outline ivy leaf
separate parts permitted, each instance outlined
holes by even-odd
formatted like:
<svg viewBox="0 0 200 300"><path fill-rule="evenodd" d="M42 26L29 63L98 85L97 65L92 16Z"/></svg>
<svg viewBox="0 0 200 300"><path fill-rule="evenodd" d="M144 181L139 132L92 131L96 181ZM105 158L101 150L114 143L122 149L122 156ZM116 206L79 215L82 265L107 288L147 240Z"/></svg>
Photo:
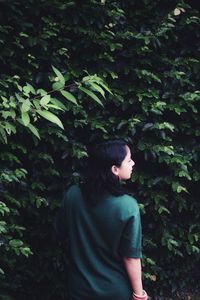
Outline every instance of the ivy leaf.
<svg viewBox="0 0 200 300"><path fill-rule="evenodd" d="M64 129L63 125L59 118L55 115L52 113L48 111L37 110L37 113L44 118L53 123L57 124L60 128Z"/></svg>

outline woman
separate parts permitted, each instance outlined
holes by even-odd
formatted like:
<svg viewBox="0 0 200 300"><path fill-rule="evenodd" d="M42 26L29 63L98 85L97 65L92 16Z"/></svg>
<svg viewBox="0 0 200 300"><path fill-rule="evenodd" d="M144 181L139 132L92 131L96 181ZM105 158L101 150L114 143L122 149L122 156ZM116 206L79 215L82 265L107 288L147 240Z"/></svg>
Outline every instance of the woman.
<svg viewBox="0 0 200 300"><path fill-rule="evenodd" d="M93 147L88 150L88 165L85 183L79 186L75 185L69 188L65 195L56 219L56 230L61 238L68 236L69 242L69 260L70 264L69 269L69 286L70 300L144 300L148 299L147 295L142 286L141 271L141 228L139 208L136 200L125 191L122 181L130 179L135 162L131 159L131 153L129 148L125 141L116 139L105 141Z"/></svg>

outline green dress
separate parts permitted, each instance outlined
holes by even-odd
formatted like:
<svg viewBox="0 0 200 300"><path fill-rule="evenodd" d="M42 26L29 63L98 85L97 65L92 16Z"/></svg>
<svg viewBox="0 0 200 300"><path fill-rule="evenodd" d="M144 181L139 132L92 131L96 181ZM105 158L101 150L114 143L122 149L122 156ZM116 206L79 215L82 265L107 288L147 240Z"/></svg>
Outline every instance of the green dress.
<svg viewBox="0 0 200 300"><path fill-rule="evenodd" d="M132 290L130 284L123 262L123 257L137 258L141 258L141 228L140 215L138 205L135 199L129 195L117 196L108 195L94 206L90 205L83 197L79 186L74 185L66 192L61 206L56 218L55 227L60 238L68 237L69 243L69 259L70 263L69 272L69 291L71 300L132 300Z"/></svg>

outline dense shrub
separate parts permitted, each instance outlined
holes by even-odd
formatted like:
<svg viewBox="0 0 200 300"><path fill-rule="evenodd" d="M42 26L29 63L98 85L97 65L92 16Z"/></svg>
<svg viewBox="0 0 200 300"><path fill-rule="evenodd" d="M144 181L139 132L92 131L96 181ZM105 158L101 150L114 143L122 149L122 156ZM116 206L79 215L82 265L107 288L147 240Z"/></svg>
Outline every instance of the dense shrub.
<svg viewBox="0 0 200 300"><path fill-rule="evenodd" d="M37 1L6 1L1 3L1 13L0 40L1 44L0 61L1 112L0 131L1 142L0 213L1 217L0 226L0 298L4 300L27 299L34 300L67 299L67 263L61 247L55 239L53 232L53 220L64 190L70 183L79 181L81 177L80 173L86 153L85 145L90 141L108 137L123 137L130 143L136 165L136 171L129 185L139 202L143 216L144 250L144 269L145 285L154 299L162 299L163 295L173 295L174 300L177 290L198 287L200 274L198 269L199 257L200 207L197 186L200 178L199 165L199 142L200 138L199 103L200 96L199 85L199 53L200 22L199 11L186 2L162 1L105 1L76 1L48 0Z"/></svg>

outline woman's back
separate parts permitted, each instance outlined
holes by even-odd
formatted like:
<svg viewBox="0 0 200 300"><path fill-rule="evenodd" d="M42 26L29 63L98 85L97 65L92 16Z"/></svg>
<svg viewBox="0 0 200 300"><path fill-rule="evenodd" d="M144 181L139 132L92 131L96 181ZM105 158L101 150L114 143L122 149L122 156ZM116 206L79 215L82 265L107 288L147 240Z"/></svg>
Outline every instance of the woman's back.
<svg viewBox="0 0 200 300"><path fill-rule="evenodd" d="M113 299L118 300L127 300L132 299L132 290L128 276L123 263L123 257L141 257L141 237L140 218L138 206L136 200L128 195L118 196L112 196L108 194L94 205L91 205L83 196L81 190L78 186L74 185L66 192L63 203L61 216L57 215L57 230L68 235L69 241L69 259L70 263L69 274L69 281L70 295L72 300L109 300Z"/></svg>

